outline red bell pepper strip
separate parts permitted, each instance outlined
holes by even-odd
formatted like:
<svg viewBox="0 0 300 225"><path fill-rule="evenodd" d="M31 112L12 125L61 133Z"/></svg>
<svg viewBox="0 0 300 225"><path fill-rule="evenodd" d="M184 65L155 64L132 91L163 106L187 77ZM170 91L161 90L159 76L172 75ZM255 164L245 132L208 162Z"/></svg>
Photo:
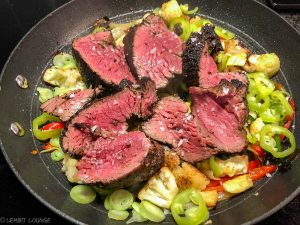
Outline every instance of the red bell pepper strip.
<svg viewBox="0 0 300 225"><path fill-rule="evenodd" d="M62 122L52 122L48 124L47 124L40 129L44 131L48 130L52 130L61 129L65 126L64 125Z"/></svg>
<svg viewBox="0 0 300 225"><path fill-rule="evenodd" d="M261 159L263 159L265 155L265 151L258 145L251 145L251 147L257 154Z"/></svg>
<svg viewBox="0 0 300 225"><path fill-rule="evenodd" d="M52 149L54 146L53 147L50 143L46 143L43 147L44 150Z"/></svg>
<svg viewBox="0 0 300 225"><path fill-rule="evenodd" d="M216 191L220 192L224 191L224 189L222 185L223 183L224 182L228 180L232 179L232 177L226 176L223 177L218 180L215 180L211 179L209 184L207 186L205 190L206 191L212 190L216 190Z"/></svg>
<svg viewBox="0 0 300 225"><path fill-rule="evenodd" d="M223 186L221 185L217 186L208 187L203 191L210 191L214 190L218 192L223 192L224 190Z"/></svg>
<svg viewBox="0 0 300 225"><path fill-rule="evenodd" d="M277 168L275 165L269 165L267 166L262 166L255 168L251 170L249 170L249 174L252 180L255 181L260 179L265 176L266 176L266 174L274 172Z"/></svg>
<svg viewBox="0 0 300 225"><path fill-rule="evenodd" d="M255 168L260 167L261 164L259 160L255 159L257 160L253 160L249 162L248 166L248 170L251 170Z"/></svg>

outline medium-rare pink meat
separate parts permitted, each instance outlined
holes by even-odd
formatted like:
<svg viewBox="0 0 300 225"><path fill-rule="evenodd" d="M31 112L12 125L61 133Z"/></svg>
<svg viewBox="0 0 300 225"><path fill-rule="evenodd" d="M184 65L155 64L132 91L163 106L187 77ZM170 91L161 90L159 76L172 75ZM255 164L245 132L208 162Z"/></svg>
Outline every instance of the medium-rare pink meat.
<svg viewBox="0 0 300 225"><path fill-rule="evenodd" d="M212 51L213 53L222 49L220 41L214 31L214 27L210 25L207 25L202 28L201 33L192 33L186 44L186 47L183 54L183 73L185 81L188 86L200 86L204 88L208 88L213 87L219 84L222 79L228 80L229 81L234 80L238 80L246 84L248 83L246 76L244 74L237 72L223 72L225 73L218 72L216 63L215 63L213 58L208 51Z"/></svg>
<svg viewBox="0 0 300 225"><path fill-rule="evenodd" d="M212 146L214 146L208 137L205 137L197 128L192 115L188 113L189 109L183 101L176 97L170 96L164 98L158 102L154 110L154 114L152 118L143 125L143 131L150 137L154 139L163 143L171 145L182 159L189 162L196 162L208 158L212 155L217 153L217 149Z"/></svg>
<svg viewBox="0 0 300 225"><path fill-rule="evenodd" d="M121 81L125 79L135 83L135 79L131 73L125 59L124 50L122 47L117 47L113 45L113 39L112 35L110 31L103 31L95 34L91 34L87 36L76 39L73 42L73 48L78 52L80 56L83 60L88 65L91 70L97 74L97 78L102 80L105 83L111 85L119 85Z"/></svg>
<svg viewBox="0 0 300 225"><path fill-rule="evenodd" d="M133 74L139 79L146 77L151 78L156 84L156 88L164 88L168 83L169 79L173 78L175 74L182 74L182 59L181 59L183 43L181 39L174 33L170 31L161 17L152 14L147 16L142 23L130 29L130 30L124 39L124 44L126 59L130 67Z"/></svg>
<svg viewBox="0 0 300 225"><path fill-rule="evenodd" d="M143 132L137 131L133 131L117 137L113 140L100 138L84 151L84 155L77 165L78 171L77 175L79 179L88 184L96 184L103 187L112 188L117 188L126 187L146 180L161 168L163 161L163 149L158 144L154 144L147 138Z"/></svg>
<svg viewBox="0 0 300 225"><path fill-rule="evenodd" d="M156 101L155 83L149 79L136 89L132 87L128 87L114 95L95 101L94 103L89 105L78 113L68 124L63 132L62 142L62 146L65 151L69 152L69 154L78 156L82 155L83 151L91 142L96 140L101 137L104 138L112 138L127 133L128 125L126 121L135 115L141 118L149 116L152 104Z"/></svg>
<svg viewBox="0 0 300 225"><path fill-rule="evenodd" d="M57 96L49 100L42 104L40 108L45 112L59 117L62 121L66 121L68 120L87 104L97 97L101 92L101 89L97 88L95 89L77 90L71 91L61 96Z"/></svg>
<svg viewBox="0 0 300 225"><path fill-rule="evenodd" d="M248 111L245 102L245 95L248 88L240 82L237 87L230 82L223 80L217 87L207 89L195 87L188 88L192 98L191 109L201 133L209 137L214 144L220 151L229 152L239 152L246 148L247 141L245 133L242 128L244 124Z"/></svg>

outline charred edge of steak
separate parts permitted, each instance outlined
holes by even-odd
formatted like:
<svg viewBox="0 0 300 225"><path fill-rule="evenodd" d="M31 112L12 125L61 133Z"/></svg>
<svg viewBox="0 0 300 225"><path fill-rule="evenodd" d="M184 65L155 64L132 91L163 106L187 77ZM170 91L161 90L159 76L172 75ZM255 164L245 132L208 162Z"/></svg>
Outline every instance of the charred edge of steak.
<svg viewBox="0 0 300 225"><path fill-rule="evenodd" d="M84 83L86 83L88 87L90 87L94 88L98 86L102 86L104 91L104 93L112 93L117 91L115 90L117 86L111 83L108 83L101 79L99 77L89 66L82 58L80 54L80 53L73 49L72 52L74 56L77 63L78 69L79 67L80 74L82 74L83 79Z"/></svg>
<svg viewBox="0 0 300 225"><path fill-rule="evenodd" d="M97 185L101 187L108 188L119 188L126 187L145 181L150 177L156 173L162 166L164 161L164 151L162 146L155 142L152 142L153 144L151 148L149 150L147 155L141 163L139 168L134 171L133 171L128 175L127 176L120 179L112 182L108 184L98 183Z"/></svg>
<svg viewBox="0 0 300 225"><path fill-rule="evenodd" d="M223 79L222 79L218 85L212 88L206 90L207 92L212 94L215 95L215 99L217 100L227 96L234 96L239 98L241 104L243 101L245 108L241 110L245 110L243 114L245 115L242 117L235 115L239 123L241 130L245 130L241 128L245 123L247 119L247 116L249 112L249 109L246 101L246 97L248 89L248 88L249 87L239 80L235 79L233 79L230 81ZM227 99L227 101L224 106L230 106L235 107L230 100L231 99ZM229 91L228 93L224 92L224 88L228 89ZM219 104L222 105L222 103Z"/></svg>
<svg viewBox="0 0 300 225"><path fill-rule="evenodd" d="M78 67L80 71L83 76L85 82L88 86L95 87L100 85L104 87L104 90L108 93L115 93L118 89L118 85L114 84L113 82L109 82L104 79L100 78L96 71L92 70L89 65L85 62L81 56L80 52L74 49L74 47L73 46L72 51L78 65ZM101 41L101 45L104 47L111 45L114 48L116 48L113 38L112 33L111 36L109 40L105 41L106 40ZM110 32L111 34L110 30L105 32ZM77 39L74 39L73 41L73 42Z"/></svg>
<svg viewBox="0 0 300 225"><path fill-rule="evenodd" d="M133 50L134 46L133 46L135 35L136 32L139 27L144 24L144 20L141 24L138 24L130 28L128 32L123 39L124 47L125 58L128 65L132 74L133 74L137 81L139 80L138 72L137 71L133 61L134 54Z"/></svg>
<svg viewBox="0 0 300 225"><path fill-rule="evenodd" d="M201 33L203 40L204 41L209 44L208 47L208 48L211 52L212 55L215 55L217 52L222 51L223 51L223 48L220 40L217 34L215 33L214 28L216 28L212 25L208 24L201 29Z"/></svg>
<svg viewBox="0 0 300 225"><path fill-rule="evenodd" d="M214 25L206 25L201 29L201 33L196 32L192 33L187 42L186 43L186 47L183 53L182 60L183 58L183 70L184 82L189 86L199 86L199 79L198 75L199 67L199 61L202 55L205 45L208 45L208 49L212 51L213 54L223 49L220 40L214 31Z"/></svg>

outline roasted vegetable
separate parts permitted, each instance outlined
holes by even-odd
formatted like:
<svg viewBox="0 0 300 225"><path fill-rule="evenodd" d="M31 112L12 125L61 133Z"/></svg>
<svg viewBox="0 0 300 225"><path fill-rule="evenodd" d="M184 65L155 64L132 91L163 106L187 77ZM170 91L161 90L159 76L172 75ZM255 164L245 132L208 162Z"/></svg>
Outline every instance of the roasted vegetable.
<svg viewBox="0 0 300 225"><path fill-rule="evenodd" d="M52 85L57 86L71 87L76 85L76 83L82 80L81 76L78 69L68 69L64 70L62 69L58 69L54 67L50 67L52 68L47 69L43 77L44 81Z"/></svg>
<svg viewBox="0 0 300 225"><path fill-rule="evenodd" d="M180 167L180 159L176 153L174 152L169 151L165 151L165 153L164 166L169 168L175 176L177 185L180 190L183 190L187 188L193 188L201 190L205 189L206 186L209 182L208 178L203 174L196 168L190 164L186 163L183 163Z"/></svg>
<svg viewBox="0 0 300 225"><path fill-rule="evenodd" d="M230 193L231 193L235 194L240 193L245 191L253 186L253 183L251 177L247 174L246 174L234 178L224 182L223 185L224 190Z"/></svg>
<svg viewBox="0 0 300 225"><path fill-rule="evenodd" d="M224 52L230 55L234 55L242 53L248 54L249 50L241 46L240 42L238 42L240 41L236 39L232 39L230 40L226 40L222 42L224 46L223 45L224 51Z"/></svg>
<svg viewBox="0 0 300 225"><path fill-rule="evenodd" d="M256 168L254 168L249 171L249 175L252 180L253 181L254 181L258 180L275 171L278 168L274 165L267 165L265 166L260 166Z"/></svg>
<svg viewBox="0 0 300 225"><path fill-rule="evenodd" d="M77 67L76 62L72 55L65 53L60 53L53 58L53 66L45 71L43 78L45 82L55 86L71 87L76 85L76 83L82 81L82 78Z"/></svg>
<svg viewBox="0 0 300 225"><path fill-rule="evenodd" d="M171 0L163 4L162 5L160 13L160 16L168 23L175 18L180 17L183 15L182 11L177 1L175 0Z"/></svg>
<svg viewBox="0 0 300 225"><path fill-rule="evenodd" d="M80 181L78 177L76 176L78 171L76 167L78 160L75 159L70 157L68 154L64 154L63 165L62 170L65 174L69 182L74 183L80 183Z"/></svg>
<svg viewBox="0 0 300 225"><path fill-rule="evenodd" d="M213 156L208 160L206 160L198 164L198 168L205 174L212 179L218 179L219 177L228 176L232 177L233 176L247 173L249 160L247 155L238 155L231 157L226 160L222 160L218 158Z"/></svg>
<svg viewBox="0 0 300 225"><path fill-rule="evenodd" d="M80 82L76 82L75 86L67 87L63 86L59 87L55 87L53 93L54 97L56 96L60 96L70 91L74 90L78 90L78 89L82 90L87 89L87 88L84 82L82 81L78 81Z"/></svg>
<svg viewBox="0 0 300 225"><path fill-rule="evenodd" d="M251 123L250 128L250 133L252 136L252 138L255 138L254 144L255 142L260 140L260 132L262 128L263 128L265 124L262 120L261 118L257 118L254 122ZM252 141L251 143L253 143Z"/></svg>
<svg viewBox="0 0 300 225"><path fill-rule="evenodd" d="M215 207L218 201L218 192L215 190L211 190L209 191L202 191L200 192L203 199L206 205L206 206L211 207Z"/></svg>
<svg viewBox="0 0 300 225"><path fill-rule="evenodd" d="M246 62L247 58L247 57L246 53L237 53L239 54L235 54L228 57L226 64L226 66L244 66Z"/></svg>
<svg viewBox="0 0 300 225"><path fill-rule="evenodd" d="M51 89L46 88L38 87L37 90L39 94L39 100L42 104L43 103L50 99L54 97L54 95Z"/></svg>
<svg viewBox="0 0 300 225"><path fill-rule="evenodd" d="M182 166L179 166L172 170L172 172L175 176L177 185L180 190L184 190L188 188L193 188L199 190L204 190L209 182L209 179L201 172L195 167L192 165L188 163L184 162L183 164L182 162Z"/></svg>
<svg viewBox="0 0 300 225"><path fill-rule="evenodd" d="M175 178L171 171L166 167L162 167L158 174L157 174L150 178L144 187L142 188L138 194L138 198L141 200L147 200L158 206L165 208L170 208L173 199L178 192L178 187L177 187Z"/></svg>
<svg viewBox="0 0 300 225"><path fill-rule="evenodd" d="M248 72L262 72L270 78L276 74L279 71L280 67L280 60L278 56L274 53L270 53L268 54L264 54L258 55L254 54L249 57L248 59L248 63L244 66L243 67L244 70Z"/></svg>

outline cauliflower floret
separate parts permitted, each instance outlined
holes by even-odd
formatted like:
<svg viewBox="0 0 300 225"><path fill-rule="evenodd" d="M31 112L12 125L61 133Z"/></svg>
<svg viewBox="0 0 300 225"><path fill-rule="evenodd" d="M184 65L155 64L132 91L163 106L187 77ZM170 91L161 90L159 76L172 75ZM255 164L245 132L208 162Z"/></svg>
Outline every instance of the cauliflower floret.
<svg viewBox="0 0 300 225"><path fill-rule="evenodd" d="M180 17L182 16L182 12L180 7L177 1L175 0L171 0L167 2L163 4L162 3L162 8L160 14L161 17L168 23L174 19L175 18Z"/></svg>
<svg viewBox="0 0 300 225"><path fill-rule="evenodd" d="M138 194L138 198L141 200L147 200L156 205L163 208L170 208L173 198L177 195L178 191L178 187L177 187L175 178L171 171L166 167L162 167L159 173L150 178L146 184L140 191Z"/></svg>
<svg viewBox="0 0 300 225"><path fill-rule="evenodd" d="M218 177L222 177L227 175L231 177L236 175L243 174L247 173L248 169L249 160L247 155L243 155L241 156L237 155L237 156L230 157L230 158L226 160L222 160L216 157L215 156L215 161L216 163L220 169L220 176ZM215 177L212 170L211 171L209 160L206 160L202 162L197 164L197 167L207 176L211 179L217 180L220 178Z"/></svg>
<svg viewBox="0 0 300 225"><path fill-rule="evenodd" d="M190 164L185 162L180 166L180 159L178 155L174 152L169 151L165 151L164 166L169 168L175 177L177 185L180 190L183 190L189 188L194 188L198 190L204 190L209 182L209 179L195 167L194 166Z"/></svg>
<svg viewBox="0 0 300 225"><path fill-rule="evenodd" d="M76 167L78 160L75 159L70 157L68 154L64 154L63 165L62 170L65 174L66 175L69 182L74 183L81 183L78 177L76 176L78 171Z"/></svg>
<svg viewBox="0 0 300 225"><path fill-rule="evenodd" d="M218 164L221 169L221 177L227 175L231 177L236 175L243 174L247 173L248 169L249 160L247 155L241 155L243 156L238 155L236 156L230 157L230 158L226 160L222 160L217 158L215 158L216 163Z"/></svg>
<svg viewBox="0 0 300 225"><path fill-rule="evenodd" d="M265 125L261 118L258 118L250 124L250 133L254 138L255 136L255 139L259 141L260 139L260 132L261 130L264 126Z"/></svg>
<svg viewBox="0 0 300 225"><path fill-rule="evenodd" d="M162 166L167 167L172 171L180 165L180 159L178 155L174 152L170 151L165 151L164 158L164 165Z"/></svg>
<svg viewBox="0 0 300 225"><path fill-rule="evenodd" d="M182 165L172 170L173 173L176 179L176 183L177 183L179 189L182 190L189 188L194 188L198 190L204 190L209 183L209 179L201 172L195 167L192 165L188 163L184 162Z"/></svg>
<svg viewBox="0 0 300 225"><path fill-rule="evenodd" d="M262 72L267 76L270 78L276 74L279 71L280 67L280 60L278 56L274 53L270 53L268 54L264 54L258 55L254 54L249 57L248 60L248 64L247 64L243 67L246 71L250 73L253 72Z"/></svg>
<svg viewBox="0 0 300 225"><path fill-rule="evenodd" d="M62 86L69 87L74 86L77 82L82 80L81 76L78 69L68 69L64 70L55 68L56 67L52 67L48 69L47 69L43 77L44 81L55 86Z"/></svg>
<svg viewBox="0 0 300 225"><path fill-rule="evenodd" d="M215 207L218 201L218 192L215 190L211 190L207 191L202 191L200 192L203 199L205 203L208 207Z"/></svg>

